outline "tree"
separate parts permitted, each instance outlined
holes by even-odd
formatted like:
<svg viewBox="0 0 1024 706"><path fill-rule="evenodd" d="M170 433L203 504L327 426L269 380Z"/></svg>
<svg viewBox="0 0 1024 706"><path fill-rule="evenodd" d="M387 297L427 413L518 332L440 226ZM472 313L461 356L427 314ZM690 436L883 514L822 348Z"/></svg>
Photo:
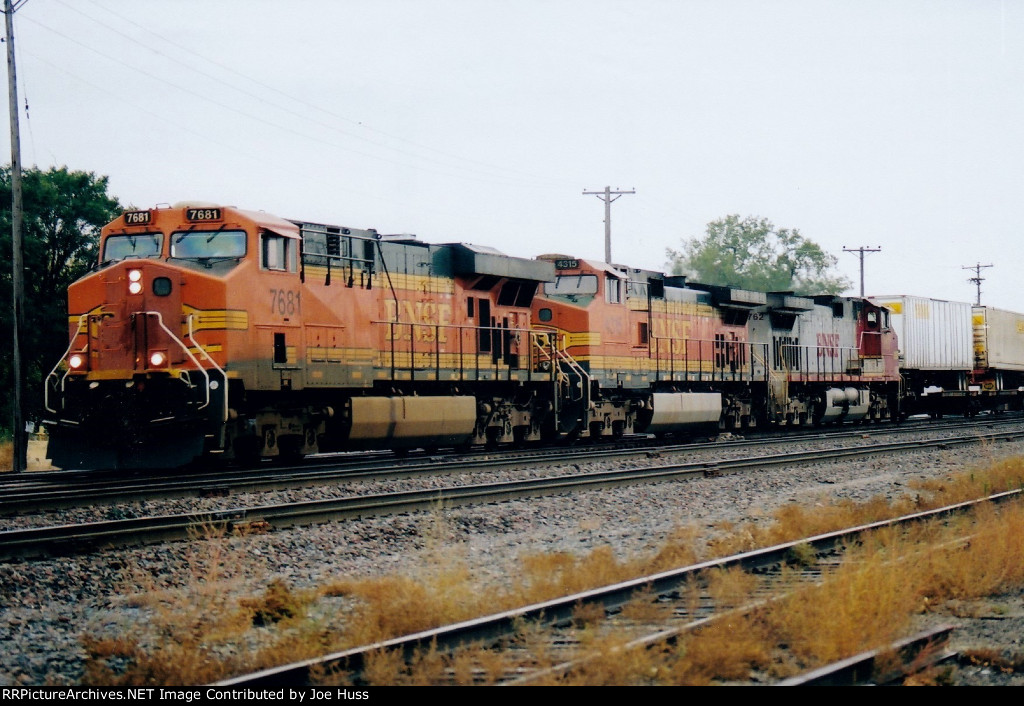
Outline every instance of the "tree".
<svg viewBox="0 0 1024 706"><path fill-rule="evenodd" d="M718 284L759 291L792 291L803 294L838 294L852 285L847 278L832 271L838 260L815 243L805 238L795 229L777 229L769 220L751 216L742 219L736 214L708 223L704 238L686 241L681 252L668 249L669 269L675 274L682 274L706 284Z"/></svg>
<svg viewBox="0 0 1024 706"><path fill-rule="evenodd" d="M23 172L23 194L24 216L23 237L25 304L22 338L22 364L25 408L29 412L42 406L42 380L63 353L68 343L66 291L68 285L94 265L100 229L121 211L118 199L107 195L108 179L89 172L71 171L63 167L42 171L34 167ZM0 167L0 310L0 329L3 342L0 346L0 411L0 429L7 429L11 419L12 316L11 227L11 171L9 166Z"/></svg>

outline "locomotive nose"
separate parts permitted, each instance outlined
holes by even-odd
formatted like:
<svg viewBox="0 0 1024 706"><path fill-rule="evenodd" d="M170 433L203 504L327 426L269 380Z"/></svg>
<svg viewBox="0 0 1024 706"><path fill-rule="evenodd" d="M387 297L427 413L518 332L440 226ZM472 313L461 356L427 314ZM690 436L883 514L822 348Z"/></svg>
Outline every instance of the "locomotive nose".
<svg viewBox="0 0 1024 706"><path fill-rule="evenodd" d="M93 345L93 362L97 369L121 370L129 374L135 373L165 371L182 361L183 353L175 343L175 330L180 328L181 314L180 296L169 268L148 261L123 263L108 270L104 279L108 302L120 302L119 306L105 306L101 312L90 320L90 329L95 338Z"/></svg>

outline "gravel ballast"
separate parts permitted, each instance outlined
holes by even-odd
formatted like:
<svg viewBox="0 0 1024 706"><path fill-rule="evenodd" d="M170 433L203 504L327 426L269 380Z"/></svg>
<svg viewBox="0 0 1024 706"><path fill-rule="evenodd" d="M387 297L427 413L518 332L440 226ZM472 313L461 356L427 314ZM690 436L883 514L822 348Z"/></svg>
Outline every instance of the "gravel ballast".
<svg viewBox="0 0 1024 706"><path fill-rule="evenodd" d="M821 448L823 460L791 468L602 490L330 524L231 538L215 544L231 554L229 587L240 596L259 594L275 577L298 589L311 588L340 577L354 578L417 572L444 555L459 558L484 582L501 582L516 569L518 559L526 553L565 552L581 555L608 545L620 559L653 551L674 529L690 525L707 538L724 523L770 519L774 510L790 502L811 505L845 499L860 502L879 496L893 498L912 491L914 481L940 477L1011 455L1024 455L1024 442L955 447L937 451L912 451L859 461L830 462L827 452L837 441L801 442L801 447ZM209 557L213 542L180 542L80 556L0 565L0 685L76 684L82 679L85 654L80 636L113 636L133 631L148 618L147 608L125 598L147 576L156 588L190 585ZM373 487L328 486L281 493L253 493L225 499L180 500L87 509L0 520L0 529L102 518L106 513L147 514L264 504L315 497L456 482L451 478L406 482L395 481ZM963 621L953 646L990 647L1020 653L1024 612L1021 594L999 598L1001 620ZM981 666L961 673L962 683L1024 683L1021 678ZM565 472L565 467L552 469L531 469L533 473ZM736 455L751 455L749 448Z"/></svg>

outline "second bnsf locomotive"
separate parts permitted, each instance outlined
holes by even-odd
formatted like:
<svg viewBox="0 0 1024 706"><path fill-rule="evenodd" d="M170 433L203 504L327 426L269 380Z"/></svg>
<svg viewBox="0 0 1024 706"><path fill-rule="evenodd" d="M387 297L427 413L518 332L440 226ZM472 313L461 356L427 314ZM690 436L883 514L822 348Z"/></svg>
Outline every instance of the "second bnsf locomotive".
<svg viewBox="0 0 1024 706"><path fill-rule="evenodd" d="M127 212L102 230L98 268L69 287L69 349L47 379L45 401L52 462L63 468L175 466L206 456L250 462L269 457L296 457L324 450L486 445L640 433L675 434L704 428L736 429L773 424L802 424L897 417L901 410L897 343L886 309L866 298L806 297L689 283L682 278L552 254L526 260L468 244L430 245L408 236L275 218L264 213L206 204L179 204L172 207Z"/></svg>

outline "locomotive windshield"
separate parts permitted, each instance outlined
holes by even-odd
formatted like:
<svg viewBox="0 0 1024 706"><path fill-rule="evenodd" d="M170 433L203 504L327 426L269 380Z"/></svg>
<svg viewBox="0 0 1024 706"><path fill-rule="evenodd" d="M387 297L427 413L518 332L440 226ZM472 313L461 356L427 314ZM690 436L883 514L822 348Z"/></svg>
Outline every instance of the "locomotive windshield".
<svg viewBox="0 0 1024 706"><path fill-rule="evenodd" d="M242 230L220 230L216 231L191 231L177 232L172 235L170 256L174 258L187 259L236 258L244 257L246 253L246 233Z"/></svg>
<svg viewBox="0 0 1024 706"><path fill-rule="evenodd" d="M163 239L163 233L142 233L144 234L118 235L108 237L104 244L102 261L107 262L119 261L128 258L144 258L159 257L162 251Z"/></svg>
<svg viewBox="0 0 1024 706"><path fill-rule="evenodd" d="M544 292L548 295L572 295L577 294L592 295L597 293L598 289L598 281L596 276L591 274L558 275L554 283L549 282L544 284Z"/></svg>

